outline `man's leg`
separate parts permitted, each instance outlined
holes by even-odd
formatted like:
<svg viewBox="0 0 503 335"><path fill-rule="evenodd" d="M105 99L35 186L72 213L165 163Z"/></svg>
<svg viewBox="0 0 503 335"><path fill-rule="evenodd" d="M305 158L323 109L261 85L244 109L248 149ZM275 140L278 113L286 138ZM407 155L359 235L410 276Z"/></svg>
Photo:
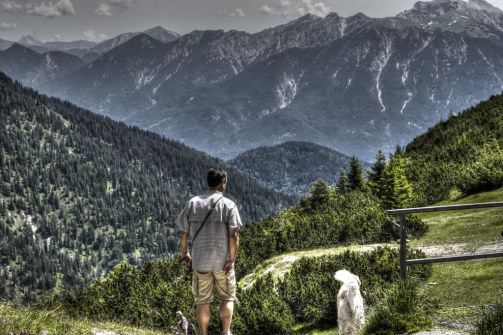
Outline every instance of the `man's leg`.
<svg viewBox="0 0 503 335"><path fill-rule="evenodd" d="M219 311L222 324L223 331L224 335L226 333L230 330L230 327L232 319L234 303L233 301L221 301L219 307Z"/></svg>
<svg viewBox="0 0 503 335"><path fill-rule="evenodd" d="M214 298L214 276L212 272L200 272L194 271L193 276L192 287L195 300L196 308L196 316L199 328L199 330L201 335L207 335L207 331L211 313L210 305Z"/></svg>
<svg viewBox="0 0 503 335"><path fill-rule="evenodd" d="M198 323L199 329L201 335L207 335L207 330L211 314L210 305L210 303L206 303L208 304L203 304L197 305L196 310L196 315Z"/></svg>

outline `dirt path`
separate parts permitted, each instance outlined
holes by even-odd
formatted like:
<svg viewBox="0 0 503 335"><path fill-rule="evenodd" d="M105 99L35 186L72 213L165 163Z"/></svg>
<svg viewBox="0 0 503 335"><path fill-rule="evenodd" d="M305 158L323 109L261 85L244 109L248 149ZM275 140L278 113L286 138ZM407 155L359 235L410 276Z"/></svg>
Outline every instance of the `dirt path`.
<svg viewBox="0 0 503 335"><path fill-rule="evenodd" d="M479 254L486 253L490 253L503 252L503 242L487 245L477 248L474 253L470 251L470 244L466 243L460 243L440 245L429 246L419 247L418 248L425 252L429 256L434 256L451 255L473 253Z"/></svg>
<svg viewBox="0 0 503 335"><path fill-rule="evenodd" d="M470 334L468 333L463 331L457 330L452 330L444 328L435 327L435 328L429 331L423 331L415 333L413 334L418 335L461 335Z"/></svg>

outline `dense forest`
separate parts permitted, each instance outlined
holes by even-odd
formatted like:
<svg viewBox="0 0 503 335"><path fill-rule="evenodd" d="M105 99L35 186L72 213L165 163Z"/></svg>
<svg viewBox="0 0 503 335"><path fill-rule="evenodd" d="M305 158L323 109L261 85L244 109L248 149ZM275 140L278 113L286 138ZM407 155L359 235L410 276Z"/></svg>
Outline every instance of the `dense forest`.
<svg viewBox="0 0 503 335"><path fill-rule="evenodd" d="M263 146L244 152L228 162L230 164L284 193L301 196L305 196L309 194L309 190L317 179L321 179L331 185L336 183L342 171L346 172L349 171L351 158L345 155L325 147L313 143L292 141L273 146ZM362 168L366 169L370 167L370 163L362 162Z"/></svg>
<svg viewBox="0 0 503 335"><path fill-rule="evenodd" d="M430 204L448 198L451 191L456 190L464 194L472 194L497 188L503 186L503 153L501 149L503 142L503 94L492 96L485 101L456 115L452 113L447 120L442 120L425 133L417 137L405 147L404 154L406 161L406 173L408 179L414 186L415 205L421 205Z"/></svg>
<svg viewBox="0 0 503 335"><path fill-rule="evenodd" d="M174 220L187 200L206 188L206 173L209 167L220 166L229 170L230 180L226 195L238 203L242 218L246 221L257 221L292 205L297 202L296 198L279 193L217 159L155 134L119 123L64 102L41 95L0 74L0 296L19 301L31 301L41 292L61 292L86 286L96 279L104 276L114 266L124 261L136 266L151 260L173 259L178 250L178 234L174 227Z"/></svg>

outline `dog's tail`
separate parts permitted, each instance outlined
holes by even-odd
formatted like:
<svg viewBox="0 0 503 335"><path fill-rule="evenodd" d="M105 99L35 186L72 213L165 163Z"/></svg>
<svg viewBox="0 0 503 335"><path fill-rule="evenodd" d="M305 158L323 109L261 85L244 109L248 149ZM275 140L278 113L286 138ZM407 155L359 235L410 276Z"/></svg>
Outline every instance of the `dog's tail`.
<svg viewBox="0 0 503 335"><path fill-rule="evenodd" d="M339 281L343 283L346 283L354 278L354 275L348 271L346 270L339 270L335 273L334 278L338 281Z"/></svg>

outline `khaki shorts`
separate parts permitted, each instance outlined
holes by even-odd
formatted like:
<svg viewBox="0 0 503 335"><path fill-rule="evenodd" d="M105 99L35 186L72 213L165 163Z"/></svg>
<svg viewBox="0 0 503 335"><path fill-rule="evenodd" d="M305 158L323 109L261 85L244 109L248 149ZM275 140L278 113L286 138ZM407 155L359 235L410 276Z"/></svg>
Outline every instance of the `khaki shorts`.
<svg viewBox="0 0 503 335"><path fill-rule="evenodd" d="M234 270L227 274L223 271L205 272L199 272L195 271L193 274L192 284L192 288L196 305L204 304L213 302L214 298L214 291L216 291L216 297L222 301L236 301L236 282Z"/></svg>

